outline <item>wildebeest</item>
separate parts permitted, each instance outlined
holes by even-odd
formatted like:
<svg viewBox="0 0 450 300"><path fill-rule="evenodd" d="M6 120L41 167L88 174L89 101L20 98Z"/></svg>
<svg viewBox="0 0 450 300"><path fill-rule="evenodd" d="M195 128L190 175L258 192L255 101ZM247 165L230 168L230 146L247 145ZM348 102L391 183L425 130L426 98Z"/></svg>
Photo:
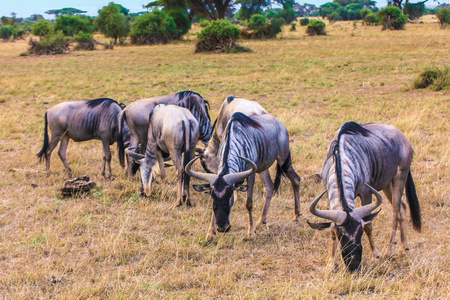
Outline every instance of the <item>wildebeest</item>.
<svg viewBox="0 0 450 300"><path fill-rule="evenodd" d="M219 157L219 168L217 174L199 173L191 170L191 166L198 157L190 162L185 169L188 174L195 178L208 182L210 184L193 187L198 191L210 191L213 202L213 212L211 224L207 237L208 242L212 240L216 225L219 232L227 232L230 228L230 222L229 215L234 201L233 190L247 191L246 207L249 213L248 236L252 236L255 232L252 215L253 199L253 190L255 179L255 172L259 174L265 185L266 199L262 215L256 226L265 223L272 195L276 192L280 184L282 174L286 175L292 183L295 200L295 219L297 220L300 214L300 199L299 194L300 178L293 168L289 147L289 138L288 131L282 123L272 116L268 114L247 116L240 112L233 114L227 126L225 136L220 144ZM269 167L277 160L277 171L275 185L270 178ZM245 178L247 178L247 187L242 185ZM247 163L252 169L248 170Z"/></svg>
<svg viewBox="0 0 450 300"><path fill-rule="evenodd" d="M189 190L189 176L184 172L184 168L192 158L197 143L199 138L199 126L197 121L189 110L175 105L165 105L161 104L156 106L150 114L149 119L149 126L147 147L144 155L131 151L128 147L125 152L132 157L136 162L140 164L140 172L144 193L150 197L152 184L154 177L153 167L158 163L163 183L165 182L165 174L163 153L169 153L174 164L179 182L178 188L177 207L183 203L191 206ZM183 166L181 162L181 156L184 151Z"/></svg>
<svg viewBox="0 0 450 300"><path fill-rule="evenodd" d="M197 148L196 152L200 154L200 160L203 167L208 173L217 173L219 164L218 157L219 146L224 134L227 125L232 116L236 112L240 112L248 116L259 114L267 114L266 110L258 103L254 101L250 101L242 98L237 98L233 96L228 96L222 103L218 116L213 126L214 132L206 148L205 149Z"/></svg>
<svg viewBox="0 0 450 300"><path fill-rule="evenodd" d="M374 209L381 205L382 197L377 191L383 190L393 207L392 232L389 247L391 253L398 223L400 225L401 239L404 249L408 250L406 234L406 204L401 200L403 191L406 185L406 194L410 209L413 226L417 231L421 231L421 219L420 208L410 169L413 155L413 150L408 140L396 127L378 124L358 124L354 122L347 122L336 133L334 140L331 144L322 171L322 179L327 189L330 206L330 210L319 210L315 208L317 203L325 192L318 197L311 203L310 210L312 214L330 220L331 223L312 224L308 222L314 229L331 229L332 244L331 251L331 263L334 263L337 241L341 243L341 253L346 266L349 270L353 271L360 268L362 253L361 238L364 230L368 237L372 252L375 256L379 255L374 243L372 232L372 221L379 212L371 213ZM363 205L355 209L355 199L359 196ZM377 196L377 202L372 204L372 193Z"/></svg>
<svg viewBox="0 0 450 300"><path fill-rule="evenodd" d="M123 128L128 128L130 133L130 146L134 149L140 144L140 151L142 155L147 150L147 139L149 124L149 116L156 105L161 104L169 105L170 104L177 105L189 109L198 122L199 126L199 139L206 144L210 139L213 130L211 124L210 117L208 111L209 103L198 94L191 91L185 91L174 94L138 100L128 105L119 116L119 131L121 134ZM136 170L132 170L131 165L131 160L128 155L128 161L127 172L130 177ZM124 167L124 152L119 153L120 164Z"/></svg>
<svg viewBox="0 0 450 300"><path fill-rule="evenodd" d="M50 173L50 162L51 154L57 144L61 141L58 153L69 175L73 175L65 156L70 138L76 142L80 142L94 139L101 140L103 145L103 152L102 175L110 179L111 175L111 157L110 146L116 141L118 133L118 123L119 115L125 106L124 104L118 104L115 100L107 98L93 99L95 100L65 102L56 105L47 110L44 117L45 125L43 147L37 155L41 160L45 157L46 163L47 177ZM121 137L122 142L118 144L119 152L124 150L122 148L128 140L128 132L125 127ZM49 143L48 128L49 126L52 135ZM104 173L106 164L108 168L108 173Z"/></svg>

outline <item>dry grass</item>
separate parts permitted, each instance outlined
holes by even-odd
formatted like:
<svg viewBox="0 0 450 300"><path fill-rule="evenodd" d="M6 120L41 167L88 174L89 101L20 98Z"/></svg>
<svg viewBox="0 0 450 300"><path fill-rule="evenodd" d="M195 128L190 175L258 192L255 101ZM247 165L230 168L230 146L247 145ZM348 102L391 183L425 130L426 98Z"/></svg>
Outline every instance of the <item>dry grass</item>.
<svg viewBox="0 0 450 300"><path fill-rule="evenodd" d="M0 275L0 294L2 298L128 298L231 298L256 299L306 298L321 299L347 298L446 299L450 293L450 228L448 224L450 209L449 126L450 98L449 93L412 89L412 80L428 66L449 64L449 30L440 30L434 19L424 24L408 25L404 31L382 33L380 27L354 27L352 22L338 22L328 26L328 36L306 38L303 27L294 32L284 31L283 39L242 42L254 53L232 54L194 54L194 42L189 40L171 45L117 47L112 51L74 52L66 56L20 57L28 42L0 43ZM99 185L93 195L66 199L60 197L59 190L66 178L56 151L52 160L52 176L45 178L45 165L39 165L35 156L42 146L44 111L61 101L111 97L126 104L141 98L187 90L197 91L212 103L212 117L216 116L220 104L226 96L233 95L257 101L286 125L291 135L294 166L302 178L301 201L304 218L301 223L290 222L293 212L293 198L286 180L282 185L280 194L273 199L267 226L259 228L254 239L245 240L247 217L242 198L236 202L232 215L232 228L229 233L217 235L214 244L205 247L204 240L211 210L208 198L201 194L194 194L194 208L173 208L176 189L173 176L167 199L159 200L160 189L152 198L140 198L138 180L128 182L115 157L113 163L114 181L105 181L100 174L101 145L97 141L69 145L68 158L76 176L87 174ZM408 228L411 251L405 255L399 251L392 257L371 262L368 242L364 237L364 271L360 276L340 271L329 274L325 267L329 242L327 233L310 230L304 219L315 219L306 211L310 201L324 188L309 177L319 172L330 141L340 125L349 120L395 124L410 140L416 152L412 168L422 209L424 226L421 235ZM383 210L375 222L376 241L381 251L386 250L390 233L391 207L384 202ZM258 180L255 198L257 215L262 211L262 185Z"/></svg>

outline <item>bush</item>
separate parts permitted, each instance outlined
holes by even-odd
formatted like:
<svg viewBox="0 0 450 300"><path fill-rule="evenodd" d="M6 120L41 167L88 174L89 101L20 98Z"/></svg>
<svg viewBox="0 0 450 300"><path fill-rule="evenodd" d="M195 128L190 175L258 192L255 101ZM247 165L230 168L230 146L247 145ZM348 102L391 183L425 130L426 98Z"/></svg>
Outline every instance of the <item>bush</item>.
<svg viewBox="0 0 450 300"><path fill-rule="evenodd" d="M404 26L407 22L407 18L398 7L394 6L388 6L385 8L380 10L377 14L378 20L379 18L379 23L383 26L382 30L390 29L391 30L399 30L404 29Z"/></svg>
<svg viewBox="0 0 450 300"><path fill-rule="evenodd" d="M321 35L326 35L325 28L326 28L326 24L322 21L316 20L311 20L307 27L306 32L308 36Z"/></svg>
<svg viewBox="0 0 450 300"><path fill-rule="evenodd" d="M78 43L77 44L75 47L76 50L80 49L87 50L94 50L95 48L96 41L93 37L93 35L89 33L85 33L81 31L75 36L74 40Z"/></svg>
<svg viewBox="0 0 450 300"><path fill-rule="evenodd" d="M29 42L30 47L28 50L29 54L44 55L63 54L69 51L70 44L71 42L71 38L64 35L61 31L58 31L54 34L50 34L46 36L40 38L40 40L34 40L31 38Z"/></svg>
<svg viewBox="0 0 450 300"><path fill-rule="evenodd" d="M376 25L380 22L379 21L377 17L376 14L372 13L367 14L364 18L364 22L368 25Z"/></svg>
<svg viewBox="0 0 450 300"><path fill-rule="evenodd" d="M120 43L123 43L130 29L130 25L127 20L125 16L121 12L122 6L115 4L111 2L108 6L103 7L99 12L99 16L95 19L94 23L105 36L113 38L115 44L119 40Z"/></svg>
<svg viewBox="0 0 450 300"><path fill-rule="evenodd" d="M0 27L0 36L5 42L9 40L12 36L14 40L15 39L18 33L16 29L11 25L4 25Z"/></svg>
<svg viewBox="0 0 450 300"><path fill-rule="evenodd" d="M340 14L336 11L333 12L328 15L327 14L327 18L331 23L333 22L342 20L342 18Z"/></svg>
<svg viewBox="0 0 450 300"><path fill-rule="evenodd" d="M240 38L241 34L241 30L236 25L229 23L227 20L221 19L219 20L215 20L210 22L197 34L198 40L195 51L196 53L201 52L235 52L248 51L250 50L236 44L236 41Z"/></svg>
<svg viewBox="0 0 450 300"><path fill-rule="evenodd" d="M290 24L294 21L296 20L296 15L295 11L291 8L287 8L289 9L284 9L280 11L278 11L274 18L283 18L286 24Z"/></svg>
<svg viewBox="0 0 450 300"><path fill-rule="evenodd" d="M52 22L49 21L44 19L40 19L40 20L32 25L31 29L32 34L38 36L44 36L49 34L53 32L53 26Z"/></svg>
<svg viewBox="0 0 450 300"><path fill-rule="evenodd" d="M302 18L301 20L300 18L300 22L299 20L301 26L305 26L309 24L310 20L307 18Z"/></svg>
<svg viewBox="0 0 450 300"><path fill-rule="evenodd" d="M362 8L359 13L360 13L361 19L363 19L364 20L366 16L372 13L372 10L368 8Z"/></svg>
<svg viewBox="0 0 450 300"><path fill-rule="evenodd" d="M74 15L60 15L55 21L54 30L56 31L61 30L65 36L75 36L78 32L83 31L83 32L92 33L94 29L89 20L80 16Z"/></svg>
<svg viewBox="0 0 450 300"><path fill-rule="evenodd" d="M206 19L204 19L200 21L199 26L202 28L204 28L208 26L209 24L210 26L210 21Z"/></svg>
<svg viewBox="0 0 450 300"><path fill-rule="evenodd" d="M420 89L429 87L434 90L437 91L441 90L450 89L450 67L446 67L442 70L438 68L429 68L422 72L415 80L413 84L415 89Z"/></svg>
<svg viewBox="0 0 450 300"><path fill-rule="evenodd" d="M176 38L180 38L189 31L191 27L191 23L189 19L183 12L179 11L171 11L167 14L174 20L177 30L178 34L177 33L178 37Z"/></svg>
<svg viewBox="0 0 450 300"><path fill-rule="evenodd" d="M133 23L131 27L131 33L130 31L131 40L133 44L167 44L172 40L178 37L178 33L176 25L173 19L167 15L164 11L155 10L150 13L143 15L137 18Z"/></svg>
<svg viewBox="0 0 450 300"><path fill-rule="evenodd" d="M438 10L437 9L436 16L439 20L442 28L445 28L446 25L450 24L450 7L446 7L448 8L442 8Z"/></svg>
<svg viewBox="0 0 450 300"><path fill-rule="evenodd" d="M264 15L256 14L250 18L248 25L248 29L252 31L246 34L246 38L252 39L257 39L272 38L282 31L281 27L284 23L284 19L280 18L275 18L269 21L267 19Z"/></svg>
<svg viewBox="0 0 450 300"><path fill-rule="evenodd" d="M290 24L292 25L291 26L290 31L296 31L296 23L294 22Z"/></svg>

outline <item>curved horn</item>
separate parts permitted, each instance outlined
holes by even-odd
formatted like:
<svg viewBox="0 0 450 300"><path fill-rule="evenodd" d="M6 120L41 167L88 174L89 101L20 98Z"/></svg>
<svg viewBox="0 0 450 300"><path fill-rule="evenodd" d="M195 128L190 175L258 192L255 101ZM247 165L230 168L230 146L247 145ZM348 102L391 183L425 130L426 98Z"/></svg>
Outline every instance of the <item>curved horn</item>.
<svg viewBox="0 0 450 300"><path fill-rule="evenodd" d="M134 159L137 160L145 158L145 155L142 155L142 154L131 151L133 149L139 148L137 147L129 147L125 149L126 154L130 156Z"/></svg>
<svg viewBox="0 0 450 300"><path fill-rule="evenodd" d="M310 211L313 215L326 219L330 220L338 224L342 224L345 220L347 217L347 213L343 211L333 210L320 210L316 209L316 206L318 202L327 191L328 190L324 190L310 205Z"/></svg>
<svg viewBox="0 0 450 300"><path fill-rule="evenodd" d="M237 173L229 174L223 176L223 178L228 184L232 185L239 181L243 180L256 172L257 168L256 164L252 161L240 156L236 156L239 158L243 160L248 163L251 167L251 169L249 170Z"/></svg>
<svg viewBox="0 0 450 300"><path fill-rule="evenodd" d="M352 214L355 219L361 219L365 216L369 214L375 209L381 205L383 199L380 193L368 184L365 184L377 198L377 201L367 205L364 205L355 209L354 209Z"/></svg>
<svg viewBox="0 0 450 300"><path fill-rule="evenodd" d="M200 157L197 157L193 159L186 165L185 170L185 172L190 176L207 182L211 184L212 185L218 176L214 174L202 173L196 172L191 170L191 168L192 164Z"/></svg>

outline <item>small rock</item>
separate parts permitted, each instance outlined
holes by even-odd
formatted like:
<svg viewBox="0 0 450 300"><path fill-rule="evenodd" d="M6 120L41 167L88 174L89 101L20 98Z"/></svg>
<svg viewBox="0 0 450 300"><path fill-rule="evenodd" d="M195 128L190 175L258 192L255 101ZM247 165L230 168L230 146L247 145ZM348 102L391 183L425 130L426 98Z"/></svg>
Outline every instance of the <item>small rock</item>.
<svg viewBox="0 0 450 300"><path fill-rule="evenodd" d="M88 193L96 186L96 182L90 181L89 176L85 175L84 176L75 178L67 181L64 185L61 190L63 196L65 197L69 197L77 194L84 193Z"/></svg>

